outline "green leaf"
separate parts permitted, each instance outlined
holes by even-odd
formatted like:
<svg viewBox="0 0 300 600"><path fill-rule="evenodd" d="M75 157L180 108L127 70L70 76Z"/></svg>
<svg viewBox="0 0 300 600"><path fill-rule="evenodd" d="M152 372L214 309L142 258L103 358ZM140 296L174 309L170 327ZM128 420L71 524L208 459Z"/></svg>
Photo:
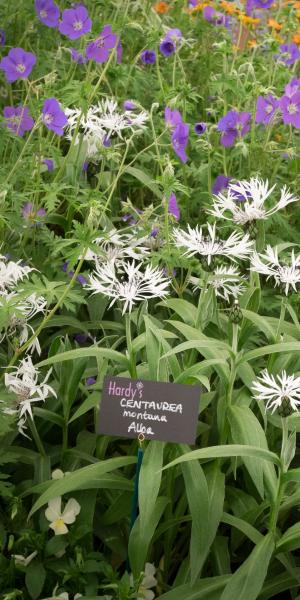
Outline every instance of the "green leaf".
<svg viewBox="0 0 300 600"><path fill-rule="evenodd" d="M230 578L230 575L207 578L203 579L193 586L187 585L183 585L176 587L168 592L159 596L159 600L217 600L220 598L220 594L226 584ZM242 598L237 599L237 597L231 600L242 600Z"/></svg>
<svg viewBox="0 0 300 600"><path fill-rule="evenodd" d="M283 482L294 481L300 482L300 468L295 468L297 469L291 469L282 475Z"/></svg>
<svg viewBox="0 0 300 600"><path fill-rule="evenodd" d="M272 576L270 581L266 581L263 587L262 592L258 595L259 600L270 600L276 597L280 597L281 593L286 591L289 592L294 588L298 588L300 579L300 568L293 568L294 576L293 576L286 571L277 576ZM285 598L285 594L281 597Z"/></svg>
<svg viewBox="0 0 300 600"><path fill-rule="evenodd" d="M26 568L25 583L30 596L34 600L36 600L40 595L42 591L45 581L46 576L46 572L42 564L36 560L33 560Z"/></svg>
<svg viewBox="0 0 300 600"><path fill-rule="evenodd" d="M270 533L262 538L252 551L250 555L235 572L231 577L222 594L219 600L231 600L235 599L250 600L256 600L260 592L267 574L268 569L275 545L273 535Z"/></svg>
<svg viewBox="0 0 300 600"><path fill-rule="evenodd" d="M195 460L231 457L240 456L259 458L273 463L279 466L281 465L281 461L276 454L267 450L261 448L243 445L225 445L223 446L213 446L202 449L200 449L189 452L182 456L174 460L163 468L163 470L174 466L183 462L186 462L190 460Z"/></svg>
<svg viewBox="0 0 300 600"><path fill-rule="evenodd" d="M200 464L196 462L189 462L181 465L185 482L185 487L192 519L192 523L190 547L190 556L191 584L193 585L196 581L209 551L209 547L207 543L209 530L209 495L207 482L202 468ZM181 445L182 449L186 449L186 446Z"/></svg>
<svg viewBox="0 0 300 600"><path fill-rule="evenodd" d="M124 355L114 350L107 348L101 348L93 346L87 348L83 348L67 351L51 357L42 361L35 366L39 367L46 366L53 364L71 360L80 359L84 357L88 357L103 358L109 359L114 362L121 364L124 368L128 369L129 365L128 360Z"/></svg>
<svg viewBox="0 0 300 600"><path fill-rule="evenodd" d="M140 522L140 532L142 536L145 536L151 516L154 510L160 488L162 473L161 469L163 462L164 443L159 441L150 441L144 453L140 474L139 483L139 500Z"/></svg>
<svg viewBox="0 0 300 600"><path fill-rule="evenodd" d="M135 167L127 166L126 166L123 171L124 173L128 173L131 175L152 191L154 195L156 195L160 200L163 197L161 192L159 188L156 183L152 180L150 176L143 171Z"/></svg>
<svg viewBox="0 0 300 600"><path fill-rule="evenodd" d="M242 313L244 317L252 322L256 326L258 330L263 332L268 340L268 341L273 342L275 341L275 336L276 332L274 327L270 324L267 317L259 315L249 310L242 309Z"/></svg>
<svg viewBox="0 0 300 600"><path fill-rule="evenodd" d="M138 578L143 570L147 559L147 556L153 535L160 519L169 501L168 498L163 497L159 497L151 514L146 528L141 529L140 517L138 517L131 531L129 539L128 548L129 559L134 578Z"/></svg>
<svg viewBox="0 0 300 600"><path fill-rule="evenodd" d="M260 357L278 353L281 354L286 352L295 353L300 351L300 342L279 342L281 343L269 345L258 348L245 353L239 356L237 363L238 364L244 363Z"/></svg>
<svg viewBox="0 0 300 600"><path fill-rule="evenodd" d="M184 383L190 378L198 378L202 372L210 371L212 367L218 367L222 363L226 369L227 365L226 360L216 359L211 359L209 360L204 360L201 362L197 363L186 369L176 378L175 383Z"/></svg>
<svg viewBox="0 0 300 600"><path fill-rule="evenodd" d="M197 308L191 303L183 299L175 298L170 298L172 299L167 299L159 303L159 305L170 308L180 316L187 325L195 326L197 315Z"/></svg>
<svg viewBox="0 0 300 600"><path fill-rule="evenodd" d="M276 552L286 552L295 550L300 547L300 523L298 522L286 530L276 545Z"/></svg>
<svg viewBox="0 0 300 600"><path fill-rule="evenodd" d="M254 544L258 544L261 540L263 536L257 529L244 520L228 513L224 512L221 519L222 522L234 527L240 531L251 540Z"/></svg>
<svg viewBox="0 0 300 600"><path fill-rule="evenodd" d="M87 489L101 483L103 476L113 470L135 463L137 459L134 457L126 456L128 457L122 457L114 458L81 468L67 475L62 479L49 482L49 487L40 497L35 503L29 514L29 518L40 508L51 499L76 490L83 489Z"/></svg>
<svg viewBox="0 0 300 600"><path fill-rule="evenodd" d="M90 410L99 406L100 400L100 395L99 391L95 391L88 395L88 397L81 403L79 407L69 421L69 423L73 422L74 421L78 418L80 417Z"/></svg>
<svg viewBox="0 0 300 600"><path fill-rule="evenodd" d="M235 444L244 444L247 446L253 446L262 448L268 450L267 440L263 428L251 409L245 406L230 406L229 417L232 438ZM248 471L261 497L264 498L265 492L264 483L264 479L268 479L268 489L273 490L273 496L276 492L277 479L274 466L264 461L258 462L256 458L244 457L243 460Z"/></svg>

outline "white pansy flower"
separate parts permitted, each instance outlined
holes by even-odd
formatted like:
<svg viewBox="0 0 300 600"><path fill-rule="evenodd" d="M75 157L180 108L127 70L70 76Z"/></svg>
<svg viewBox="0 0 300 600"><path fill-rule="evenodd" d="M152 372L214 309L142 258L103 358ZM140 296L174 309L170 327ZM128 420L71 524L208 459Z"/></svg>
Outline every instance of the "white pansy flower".
<svg viewBox="0 0 300 600"><path fill-rule="evenodd" d="M285 207L289 204L298 200L298 198L288 190L285 185L281 190L279 201L270 208L266 208L265 204L269 197L273 192L276 186L269 187L268 180L264 181L257 178L251 178L250 181L241 181L237 183L230 183L226 192L217 194L214 199L213 208L207 212L217 217L222 218L233 222L240 225L245 225L253 221L266 219Z"/></svg>
<svg viewBox="0 0 300 600"><path fill-rule="evenodd" d="M16 566L17 565L27 567L30 563L37 555L37 551L35 551L30 554L30 555L26 557L22 555L12 554L13 559L14 558Z"/></svg>
<svg viewBox="0 0 300 600"><path fill-rule="evenodd" d="M225 240L219 239L216 234L216 225L207 224L208 235L205 233L202 227L193 228L188 225L187 232L179 228L174 230L173 235L176 245L185 249L184 255L190 257L197 254L206 259L208 265L210 265L214 256L222 256L228 258L233 261L246 259L253 252L253 241L251 241L249 235L238 232L234 232Z"/></svg>
<svg viewBox="0 0 300 600"><path fill-rule="evenodd" d="M289 264L279 261L278 252L277 247L273 248L268 245L264 254L253 253L251 260L251 269L256 272L267 276L267 279L273 277L275 281L275 285L280 285L284 291L287 296L291 287L296 292L297 290L297 285L300 284L300 255L295 255L294 250L292 250Z"/></svg>
<svg viewBox="0 0 300 600"><path fill-rule="evenodd" d="M150 589L157 585L157 580L155 577L156 569L154 565L150 563L145 564L144 576L142 581L138 589L137 596L137 600L153 600L155 597L155 593ZM134 585L133 576L131 575L130 581L132 586Z"/></svg>
<svg viewBox="0 0 300 600"><path fill-rule="evenodd" d="M148 114L144 111L137 113L132 113L132 111L121 111L118 107L117 102L113 99L106 99L88 108L86 115L79 109L66 109L65 111L68 118L67 137L72 139L80 117L80 125L79 132L76 137L75 144L79 143L80 137L87 146L87 156L91 157L96 155L110 137L115 134L121 138L124 130L135 131L140 131L145 128L145 124L148 119Z"/></svg>
<svg viewBox="0 0 300 600"><path fill-rule="evenodd" d="M273 414L277 408L279 415L286 416L294 411L298 411L298 406L300 406L300 377L296 377L293 375L288 375L284 369L281 373L276 375L270 374L266 368L252 385L254 393L254 397L258 400L266 401L266 410L271 410Z"/></svg>
<svg viewBox="0 0 300 600"><path fill-rule="evenodd" d="M45 516L50 523L49 527L54 531L55 535L63 535L68 533L68 529L66 525L74 523L78 514L80 513L81 508L78 502L74 498L70 498L62 512L61 507L62 498L60 496L53 499L48 502L48 507L45 512Z"/></svg>
<svg viewBox="0 0 300 600"><path fill-rule="evenodd" d="M122 261L116 265L112 262L103 264L96 263L96 268L90 279L90 283L86 287L94 293L100 293L112 298L111 307L117 299L124 303L123 315L128 309L130 313L134 304L141 301L156 297L161 298L165 297L168 293L167 288L170 282L159 268L148 265L145 268L142 263L138 263L126 261Z"/></svg>
<svg viewBox="0 0 300 600"><path fill-rule="evenodd" d="M51 368L42 382L38 383L39 372L33 365L31 357L28 356L20 361L19 367L12 367L14 373L5 373L5 386L16 395L16 399L14 405L3 409L3 412L7 414L17 414L19 419L18 426L20 433L24 433L24 426L28 414L33 420L32 407L33 402L45 401L49 394L56 396L56 394L52 387L47 384L49 378L52 371Z"/></svg>

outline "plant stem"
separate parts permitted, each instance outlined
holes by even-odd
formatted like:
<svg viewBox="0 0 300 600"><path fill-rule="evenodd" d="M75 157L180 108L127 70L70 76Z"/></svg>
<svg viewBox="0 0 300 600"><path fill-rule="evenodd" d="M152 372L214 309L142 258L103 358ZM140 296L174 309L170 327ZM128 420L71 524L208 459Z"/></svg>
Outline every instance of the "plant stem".
<svg viewBox="0 0 300 600"><path fill-rule="evenodd" d="M34 440L38 450L40 451L41 456L46 457L46 453L42 442L38 432L33 418L29 417L28 419L28 423Z"/></svg>
<svg viewBox="0 0 300 600"><path fill-rule="evenodd" d="M135 356L132 345L131 326L131 320L130 313L126 313L125 315L126 337L127 347L129 358L129 369L131 377L136 378L137 378L136 362L135 357Z"/></svg>

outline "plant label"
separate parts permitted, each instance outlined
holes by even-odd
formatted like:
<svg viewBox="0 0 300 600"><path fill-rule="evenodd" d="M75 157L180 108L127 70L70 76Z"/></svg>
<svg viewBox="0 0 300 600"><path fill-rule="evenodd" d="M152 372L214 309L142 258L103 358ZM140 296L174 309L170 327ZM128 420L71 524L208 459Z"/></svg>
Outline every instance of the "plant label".
<svg viewBox="0 0 300 600"><path fill-rule="evenodd" d="M115 436L122 436L130 438L137 438L140 434L149 439L171 442L194 444L196 436L200 391L200 387L188 385L140 380L118 377L106 377L104 381L97 431L99 433Z"/></svg>

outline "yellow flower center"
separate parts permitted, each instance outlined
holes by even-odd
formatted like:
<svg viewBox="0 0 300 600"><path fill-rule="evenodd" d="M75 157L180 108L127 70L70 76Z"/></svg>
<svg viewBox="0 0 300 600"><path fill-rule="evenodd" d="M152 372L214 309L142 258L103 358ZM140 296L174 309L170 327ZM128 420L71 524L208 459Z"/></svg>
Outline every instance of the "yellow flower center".
<svg viewBox="0 0 300 600"><path fill-rule="evenodd" d="M64 526L64 520L61 518L59 518L55 520L53 524L55 528L55 529L59 529Z"/></svg>

